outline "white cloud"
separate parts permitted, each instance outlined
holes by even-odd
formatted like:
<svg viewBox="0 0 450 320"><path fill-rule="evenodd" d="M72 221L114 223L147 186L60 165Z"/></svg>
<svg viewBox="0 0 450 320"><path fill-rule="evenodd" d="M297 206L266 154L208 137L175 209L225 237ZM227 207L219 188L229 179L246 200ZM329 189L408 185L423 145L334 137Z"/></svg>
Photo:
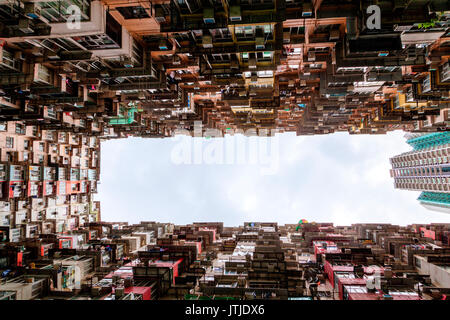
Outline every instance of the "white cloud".
<svg viewBox="0 0 450 320"><path fill-rule="evenodd" d="M389 175L389 157L410 149L406 143L402 132L394 132L387 135L361 136L340 133L322 136L298 137L293 134L284 134L279 137L279 170L273 175L263 175L259 166L241 164L229 165L175 165L171 160L171 152L178 142L173 139L149 139L131 138L124 140L110 140L102 145L101 182L97 199L102 201L102 220L138 222L144 220L171 221L180 225L196 221L221 221L230 226L241 224L245 221L276 221L280 223L294 223L303 218L319 222L333 222L339 225L366 222L382 222L398 224L441 222L449 222L450 216L424 209L416 199L419 193L393 189L393 181ZM249 147L247 138L237 137L227 137L242 142ZM214 138L207 143L215 143Z"/></svg>

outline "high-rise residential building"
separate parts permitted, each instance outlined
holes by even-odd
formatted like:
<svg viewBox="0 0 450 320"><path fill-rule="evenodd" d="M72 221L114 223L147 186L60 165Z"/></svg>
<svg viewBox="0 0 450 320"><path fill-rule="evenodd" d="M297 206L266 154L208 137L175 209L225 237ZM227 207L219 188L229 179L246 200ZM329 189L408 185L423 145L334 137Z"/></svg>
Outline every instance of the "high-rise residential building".
<svg viewBox="0 0 450 320"><path fill-rule="evenodd" d="M414 132L433 132L447 129L449 121L449 47L450 3L445 0L398 2L383 2L379 4L380 27L369 29L365 22L373 18L367 10L373 2L350 0L338 5L336 1L228 0L204 3L197 0L172 0L142 1L93 0L21 1L0 1L0 116L7 121L25 119L47 129L87 131L80 123L94 119L101 123L101 131L108 139L131 136L164 137L173 135L175 130L182 129L188 134L193 134L194 121L201 121L205 129L216 129L222 134L231 134L249 129L256 131L271 129L281 132L295 132L299 135L332 133L342 131L354 134L380 134L399 129ZM70 11L75 7L79 7L79 22ZM74 121L66 122L69 112Z"/></svg>
<svg viewBox="0 0 450 320"><path fill-rule="evenodd" d="M282 225L271 222L245 222L242 226L226 227L220 222L206 222L183 225L147 221L132 225L125 223L89 223L79 229L78 237L53 238L49 235L17 243L0 244L0 269L2 273L0 284L0 300L57 299L86 300L248 300L326 300L448 300L448 287L450 283L450 273L448 269L450 224L425 224L405 226L372 223L347 226L335 226L331 223L310 223ZM45 245L44 249L38 246L41 242Z"/></svg>
<svg viewBox="0 0 450 320"><path fill-rule="evenodd" d="M99 204L94 202L93 194L97 192L97 183L100 171L100 142L98 137L85 134L52 130L46 130L37 125L27 125L25 121L9 121L0 124L0 148L1 152L0 171L0 240L12 242L19 242L27 238L37 237L41 234L58 234L61 239L68 237L68 233L74 232L83 224L100 220ZM70 116L66 114L66 118L72 120Z"/></svg>
<svg viewBox="0 0 450 320"><path fill-rule="evenodd" d="M2 228L18 230L25 237L29 223L40 232L70 230L88 221L99 220L88 211L99 175L101 140L132 136L153 137L171 137L178 128L192 135L195 123L201 123L204 130L215 129L221 134L232 134L249 128L258 133L265 129L302 134L321 134L345 131L354 134L380 134L399 129L411 132L431 132L441 137L449 127L449 86L450 82L449 51L450 2L444 0L414 1L403 4L384 2L379 5L382 24L378 29L368 29L365 24L369 2L348 1L337 10L336 1L231 0L202 3L196 0L134 2L110 0L0 1L0 142L2 198ZM442 171L407 173L412 169L396 168L396 187L407 185L428 192L421 195L421 201L428 206L445 203L448 190L445 161L449 158L438 156L443 162L425 169ZM35 210L56 206L61 214L48 212L43 219ZM79 7L78 21L67 11ZM423 26L430 20L435 21L432 28ZM421 144L411 142L420 154Z"/></svg>
<svg viewBox="0 0 450 320"><path fill-rule="evenodd" d="M135 136L153 138L171 137L178 130L193 136L195 123L223 134L234 134L250 129L257 134L267 130L305 135L344 132L351 134L383 134L397 129L410 133L408 142L414 149L391 159L395 188L423 191L418 200L427 208L450 212L450 2L446 0L413 1L307 0L161 0L139 1L115 0L0 0L0 272L0 299L44 299L64 296L76 299L223 299L260 298L269 299L423 299L413 285L426 284L426 298L443 298L448 291L449 225L392 226L379 224L336 227L329 223L294 225L250 222L241 227L227 228L220 222L203 222L185 226L145 221L137 225L101 222L100 203L93 200L100 174L100 147L103 140ZM383 277L383 287L372 283L374 273ZM377 6L373 17L368 6Z"/></svg>
<svg viewBox="0 0 450 320"><path fill-rule="evenodd" d="M418 199L423 206L429 209L450 213L450 132L435 132L437 133L419 134L407 134L407 143L413 147L413 151L405 152L390 159L392 167L390 171L391 175L394 179L395 188L418 191L422 191Z"/></svg>

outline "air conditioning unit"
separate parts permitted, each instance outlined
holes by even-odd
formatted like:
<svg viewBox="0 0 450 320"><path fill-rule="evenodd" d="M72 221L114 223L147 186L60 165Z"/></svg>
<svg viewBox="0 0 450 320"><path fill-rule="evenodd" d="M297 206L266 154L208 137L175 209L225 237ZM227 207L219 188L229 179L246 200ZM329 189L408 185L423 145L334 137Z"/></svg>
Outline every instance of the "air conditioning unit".
<svg viewBox="0 0 450 320"><path fill-rule="evenodd" d="M256 49L264 49L264 32L262 28L256 28L255 37L255 41Z"/></svg>
<svg viewBox="0 0 450 320"><path fill-rule="evenodd" d="M166 20L164 10L161 6L155 8L155 19L158 23L162 23L166 22Z"/></svg>
<svg viewBox="0 0 450 320"><path fill-rule="evenodd" d="M312 17L313 11L312 12L312 7L311 3L303 3L302 17Z"/></svg>
<svg viewBox="0 0 450 320"><path fill-rule="evenodd" d="M241 10L240 6L231 6L230 9L230 13L229 18L230 16L230 21L241 21L242 19L241 14Z"/></svg>
<svg viewBox="0 0 450 320"><path fill-rule="evenodd" d="M308 61L314 61L316 60L316 56L314 51L308 51Z"/></svg>
<svg viewBox="0 0 450 320"><path fill-rule="evenodd" d="M252 69L256 69L256 58L254 57L250 58L249 59L249 68Z"/></svg>
<svg viewBox="0 0 450 320"><path fill-rule="evenodd" d="M22 32L26 34L30 34L34 32L33 28L32 27L32 21L29 19L24 18L19 20L18 29Z"/></svg>
<svg viewBox="0 0 450 320"><path fill-rule="evenodd" d="M181 65L181 59L178 55L174 55L173 58L173 65Z"/></svg>
<svg viewBox="0 0 450 320"><path fill-rule="evenodd" d="M329 38L330 41L335 41L339 40L340 36L340 34L339 30L331 30Z"/></svg>
<svg viewBox="0 0 450 320"><path fill-rule="evenodd" d="M257 37L255 40L255 46L256 50L264 49L265 47L264 41L264 37Z"/></svg>
<svg viewBox="0 0 450 320"><path fill-rule="evenodd" d="M232 60L231 63L230 67L232 68L230 69L238 69L239 67L238 61L234 60Z"/></svg>
<svg viewBox="0 0 450 320"><path fill-rule="evenodd" d="M159 45L159 49L162 50L168 50L168 41L164 39L162 39L161 41L160 39Z"/></svg>
<svg viewBox="0 0 450 320"><path fill-rule="evenodd" d="M44 49L44 56L48 58L49 59L59 59L60 57L56 52L46 49Z"/></svg>
<svg viewBox="0 0 450 320"><path fill-rule="evenodd" d="M25 60L25 58L22 51L18 51L14 53L14 58L18 60Z"/></svg>
<svg viewBox="0 0 450 320"><path fill-rule="evenodd" d="M290 32L284 32L283 35L283 43L290 43Z"/></svg>
<svg viewBox="0 0 450 320"><path fill-rule="evenodd" d="M255 40L255 46L256 50L259 50L264 49L264 36L260 37L256 37Z"/></svg>
<svg viewBox="0 0 450 320"><path fill-rule="evenodd" d="M251 82L257 82L258 78L256 73L252 73L251 78Z"/></svg>
<svg viewBox="0 0 450 320"><path fill-rule="evenodd" d="M24 3L24 14L28 17L32 19L39 19L41 16L41 7L38 3L34 2Z"/></svg>
<svg viewBox="0 0 450 320"><path fill-rule="evenodd" d="M77 80L77 75L78 74L70 72L72 71L72 64L71 66L68 62L64 62L62 66L62 72L69 74L66 76L70 77L73 82L76 82Z"/></svg>
<svg viewBox="0 0 450 320"><path fill-rule="evenodd" d="M125 57L123 60L123 64L125 68L132 68L134 67L134 63L132 61L130 57Z"/></svg>
<svg viewBox="0 0 450 320"><path fill-rule="evenodd" d="M415 46L410 46L407 50L407 54L406 61L415 61L417 57L416 49Z"/></svg>
<svg viewBox="0 0 450 320"><path fill-rule="evenodd" d="M212 36L208 35L204 35L202 39L202 44L204 48L211 48L213 47Z"/></svg>
<svg viewBox="0 0 450 320"><path fill-rule="evenodd" d="M394 25L394 32L401 32L408 31L412 29L413 25L408 25L402 26L398 25Z"/></svg>
<svg viewBox="0 0 450 320"><path fill-rule="evenodd" d="M34 66L34 79L33 77L34 82L44 84L50 84L51 82L51 72L48 68L41 64L37 63Z"/></svg>
<svg viewBox="0 0 450 320"><path fill-rule="evenodd" d="M205 24L214 24L215 22L214 13L214 9L212 8L204 8L203 13L203 20Z"/></svg>

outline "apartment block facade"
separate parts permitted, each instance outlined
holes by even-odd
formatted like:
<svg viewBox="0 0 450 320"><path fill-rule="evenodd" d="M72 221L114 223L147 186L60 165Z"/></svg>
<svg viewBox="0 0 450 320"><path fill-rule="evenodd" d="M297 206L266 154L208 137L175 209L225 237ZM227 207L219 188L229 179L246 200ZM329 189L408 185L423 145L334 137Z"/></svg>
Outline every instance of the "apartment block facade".
<svg viewBox="0 0 450 320"><path fill-rule="evenodd" d="M48 235L18 243L10 243L0 247L0 269L2 273L0 284L0 300L57 299L90 300L330 300L448 300L450 274L448 269L449 257L449 224L412 225L404 227L387 224L357 224L349 226L335 226L331 223L304 223L299 229L296 224L282 225L271 222L246 222L242 226L226 227L221 222L205 222L182 225L146 221L138 224L93 222L85 224L75 233L66 236L67 244L63 246L53 245L62 240Z"/></svg>
<svg viewBox="0 0 450 320"><path fill-rule="evenodd" d="M390 171L391 175L394 179L394 184L395 188L408 190L423 191L418 199L422 205L429 209L450 213L450 161L450 132L437 132L439 133L419 134L410 134L407 141L413 148L413 150L393 157L390 160L392 167Z"/></svg>
<svg viewBox="0 0 450 320"><path fill-rule="evenodd" d="M115 1L65 0L61 1L0 1L1 33L0 114L5 121L23 119L47 129L80 132L91 130L108 138L117 138L130 136L157 137L172 136L177 129L192 134L194 121L202 121L205 130L216 129L223 135L249 130L272 130L305 134L323 134L341 131L357 134L380 134L399 129L415 132L434 132L448 129L449 89L449 1L379 2L379 26L374 29L366 24L372 15L366 11L371 2L361 1L342 1L230 0L205 3L198 0ZM75 20L73 6L79 7Z"/></svg>
<svg viewBox="0 0 450 320"><path fill-rule="evenodd" d="M0 0L0 267L2 272L0 299L72 298L77 299L158 299L163 297L193 299L273 299L328 299L336 294L343 299L392 299L409 297L423 299L413 285L424 284L429 298L442 298L446 292L448 256L448 225L411 228L385 225L336 227L331 224L305 224L298 233L295 226L250 222L241 227L225 228L222 223L195 223L187 226L150 222L133 225L101 222L100 204L93 199L100 175L100 147L103 140L131 137L164 138L179 132L193 136L194 123L201 123L204 131L214 129L221 135L248 131L294 132L299 135L345 132L352 134L384 134L395 129L412 133L408 141L415 150L391 159L395 187L423 191L419 199L426 207L447 211L450 203L449 149L450 69L450 3L444 0L378 1L377 28L369 25L371 1L301 0L148 0L74 0L52 1L24 0L14 1ZM383 288L372 283L374 273L382 273ZM428 277L433 264L439 268L439 278Z"/></svg>

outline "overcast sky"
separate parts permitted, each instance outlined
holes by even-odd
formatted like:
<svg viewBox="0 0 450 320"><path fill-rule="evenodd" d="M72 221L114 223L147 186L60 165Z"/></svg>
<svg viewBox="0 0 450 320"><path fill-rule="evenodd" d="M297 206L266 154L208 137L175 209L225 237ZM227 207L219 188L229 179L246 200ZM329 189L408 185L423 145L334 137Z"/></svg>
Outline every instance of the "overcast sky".
<svg viewBox="0 0 450 320"><path fill-rule="evenodd" d="M294 134L281 134L274 138L262 138L238 136L228 136L224 139L179 137L167 139L151 139L133 138L104 141L102 145L100 182L96 199L101 201L102 221L127 221L134 224L143 221L172 222L176 224L185 224L200 221L223 221L226 226L238 226L247 221L274 221L280 223L296 223L301 218L318 222L332 222L336 225L349 225L353 223L375 222L405 225L413 223L450 222L450 215L428 210L422 207L417 200L419 192L394 189L393 180L389 174L389 157L411 149L406 143L403 132L398 131L383 135L351 135L344 133L298 137Z"/></svg>

